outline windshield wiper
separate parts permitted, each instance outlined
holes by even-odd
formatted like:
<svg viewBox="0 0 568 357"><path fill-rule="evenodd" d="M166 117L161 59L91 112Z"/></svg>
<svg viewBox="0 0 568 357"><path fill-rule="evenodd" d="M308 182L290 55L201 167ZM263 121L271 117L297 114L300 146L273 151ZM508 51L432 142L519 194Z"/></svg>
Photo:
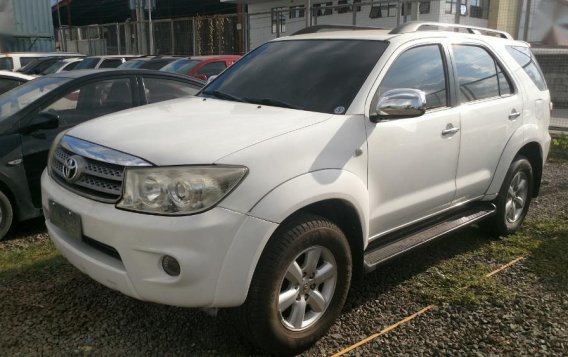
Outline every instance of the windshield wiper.
<svg viewBox="0 0 568 357"><path fill-rule="evenodd" d="M220 99L233 101L240 102L246 102L243 99L236 96L216 90L212 90L208 91L205 91L201 93L207 95Z"/></svg>
<svg viewBox="0 0 568 357"><path fill-rule="evenodd" d="M255 99L245 98L244 101L248 103L260 104L272 106L294 109L298 109L299 108L295 106L283 101L276 99L269 98Z"/></svg>

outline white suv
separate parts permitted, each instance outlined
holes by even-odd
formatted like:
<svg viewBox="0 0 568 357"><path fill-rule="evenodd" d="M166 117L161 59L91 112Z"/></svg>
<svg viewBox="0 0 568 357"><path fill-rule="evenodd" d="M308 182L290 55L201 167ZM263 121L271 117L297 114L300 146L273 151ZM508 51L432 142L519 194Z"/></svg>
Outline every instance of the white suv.
<svg viewBox="0 0 568 357"><path fill-rule="evenodd" d="M389 32L385 30L315 28L262 45L221 74L195 98L176 100L118 113L77 126L55 141L42 182L44 211L48 230L59 251L76 267L104 285L138 299L177 306L209 308L232 308L239 330L256 345L271 353L296 353L308 347L325 333L340 313L353 276L453 230L481 220L499 234L506 235L517 230L540 186L542 169L549 147L550 94L527 43L515 41L506 33L467 27L468 34L424 29L442 24L409 23Z"/></svg>

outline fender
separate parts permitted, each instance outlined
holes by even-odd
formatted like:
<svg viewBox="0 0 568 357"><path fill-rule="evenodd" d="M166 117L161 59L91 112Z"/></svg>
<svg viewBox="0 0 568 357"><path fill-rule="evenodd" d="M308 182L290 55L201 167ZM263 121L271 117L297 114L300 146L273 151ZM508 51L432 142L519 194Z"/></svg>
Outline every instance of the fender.
<svg viewBox="0 0 568 357"><path fill-rule="evenodd" d="M266 245L279 224L294 213L311 204L329 199L340 199L350 203L356 210L360 219L364 239L363 248L367 245L368 230L369 200L367 187L361 179L353 173L338 169L325 169L304 174L284 182L268 193L255 204L248 214L249 216L239 229L224 260L216 287L215 300L212 306L238 306L245 301L254 272L261 255Z"/></svg>
<svg viewBox="0 0 568 357"><path fill-rule="evenodd" d="M525 124L518 128L513 134L509 140L503 152L502 153L494 175L490 185L486 192L486 196L491 196L495 197L499 192L508 170L515 157L518 153L527 143L534 142L542 142L539 138L540 134L540 130L536 125L530 124Z"/></svg>

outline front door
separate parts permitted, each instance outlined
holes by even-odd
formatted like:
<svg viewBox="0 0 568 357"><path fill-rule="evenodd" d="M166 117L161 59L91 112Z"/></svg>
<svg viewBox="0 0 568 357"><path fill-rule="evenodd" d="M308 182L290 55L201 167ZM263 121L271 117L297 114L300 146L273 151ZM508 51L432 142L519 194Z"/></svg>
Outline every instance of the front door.
<svg viewBox="0 0 568 357"><path fill-rule="evenodd" d="M409 88L421 90L426 93L427 110L425 115L420 117L378 122L377 124L367 121L368 151L369 162L368 179L370 202L370 236L375 237L402 226L419 220L449 207L455 195L455 181L460 141L460 119L458 110L450 105L448 71L446 67L445 52L441 44L424 44L400 50L381 81L375 98L392 89Z"/></svg>

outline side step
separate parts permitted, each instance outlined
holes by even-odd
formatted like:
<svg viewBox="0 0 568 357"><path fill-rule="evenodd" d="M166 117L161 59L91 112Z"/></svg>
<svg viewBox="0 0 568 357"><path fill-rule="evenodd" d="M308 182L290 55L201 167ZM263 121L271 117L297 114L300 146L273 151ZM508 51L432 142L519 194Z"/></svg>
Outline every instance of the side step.
<svg viewBox="0 0 568 357"><path fill-rule="evenodd" d="M380 264L412 249L449 233L495 214L496 208L492 203L481 203L450 214L427 225L422 224L412 229L406 229L405 232L400 232L387 236L379 238L377 242L372 242L367 249L364 256L364 263L366 271L372 271Z"/></svg>

